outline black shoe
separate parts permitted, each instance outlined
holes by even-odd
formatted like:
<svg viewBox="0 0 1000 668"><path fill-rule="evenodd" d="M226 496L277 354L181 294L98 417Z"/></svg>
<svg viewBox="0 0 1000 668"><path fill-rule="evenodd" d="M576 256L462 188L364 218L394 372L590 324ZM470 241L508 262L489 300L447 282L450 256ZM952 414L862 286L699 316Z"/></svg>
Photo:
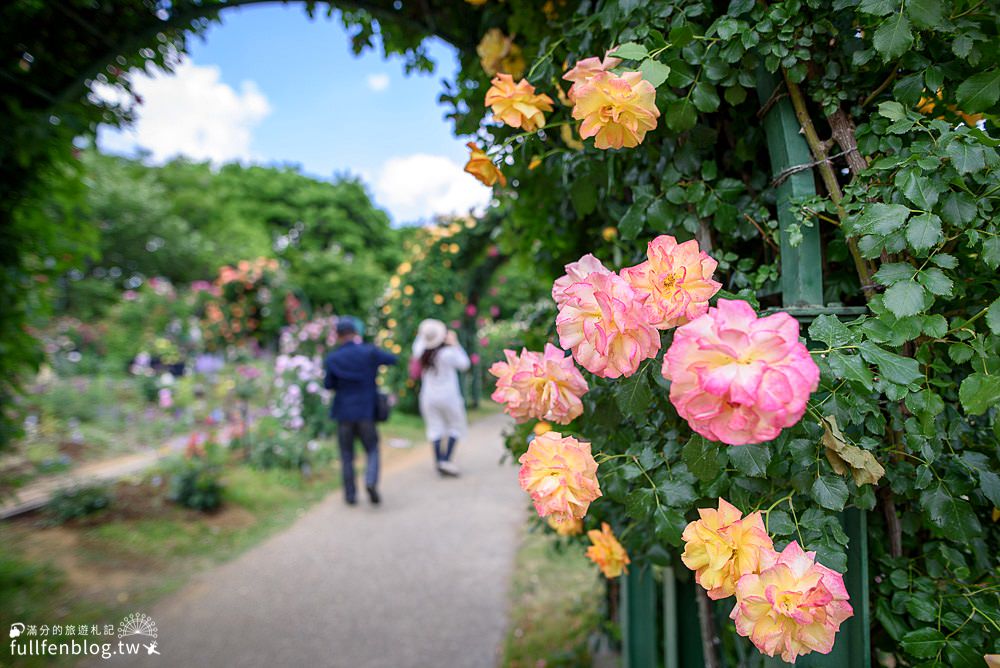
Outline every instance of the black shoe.
<svg viewBox="0 0 1000 668"><path fill-rule="evenodd" d="M372 504L376 505L380 504L380 497L377 490L373 485L366 487L370 500Z"/></svg>
<svg viewBox="0 0 1000 668"><path fill-rule="evenodd" d="M357 500L354 498L345 498L345 503L350 506L354 506L357 505Z"/></svg>

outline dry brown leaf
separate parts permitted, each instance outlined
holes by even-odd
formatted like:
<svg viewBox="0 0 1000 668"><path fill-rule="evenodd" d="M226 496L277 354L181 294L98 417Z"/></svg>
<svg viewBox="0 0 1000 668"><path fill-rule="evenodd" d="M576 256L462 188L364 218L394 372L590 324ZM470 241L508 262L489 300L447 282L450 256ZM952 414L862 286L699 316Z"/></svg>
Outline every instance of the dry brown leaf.
<svg viewBox="0 0 1000 668"><path fill-rule="evenodd" d="M826 450L826 456L832 467L837 474L844 475L849 471L853 477L855 484L860 487L865 484L876 484L885 473L884 469L870 452L847 442L840 429L834 416L823 417L824 433L822 440Z"/></svg>

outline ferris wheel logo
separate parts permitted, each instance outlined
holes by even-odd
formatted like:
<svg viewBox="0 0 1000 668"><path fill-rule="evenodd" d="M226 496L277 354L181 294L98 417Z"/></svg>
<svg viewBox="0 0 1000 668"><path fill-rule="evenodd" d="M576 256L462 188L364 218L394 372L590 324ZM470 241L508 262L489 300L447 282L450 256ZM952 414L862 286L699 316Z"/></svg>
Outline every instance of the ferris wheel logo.
<svg viewBox="0 0 1000 668"><path fill-rule="evenodd" d="M133 613L124 617L119 625L117 636L121 639L132 636L143 636L154 639L158 637L158 629L155 622L147 615L143 613Z"/></svg>

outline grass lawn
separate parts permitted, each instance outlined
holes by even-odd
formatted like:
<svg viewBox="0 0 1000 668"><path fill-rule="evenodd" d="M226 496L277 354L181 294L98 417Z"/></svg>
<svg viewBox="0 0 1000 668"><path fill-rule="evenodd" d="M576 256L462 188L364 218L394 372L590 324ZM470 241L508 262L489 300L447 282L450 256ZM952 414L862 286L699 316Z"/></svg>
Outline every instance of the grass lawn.
<svg viewBox="0 0 1000 668"><path fill-rule="evenodd" d="M590 665L589 637L601 624L600 610L603 588L596 566L584 556L584 548L578 543L559 542L553 535L540 532L526 531L517 555L511 593L510 624L505 642L503 666L507 668L571 668Z"/></svg>

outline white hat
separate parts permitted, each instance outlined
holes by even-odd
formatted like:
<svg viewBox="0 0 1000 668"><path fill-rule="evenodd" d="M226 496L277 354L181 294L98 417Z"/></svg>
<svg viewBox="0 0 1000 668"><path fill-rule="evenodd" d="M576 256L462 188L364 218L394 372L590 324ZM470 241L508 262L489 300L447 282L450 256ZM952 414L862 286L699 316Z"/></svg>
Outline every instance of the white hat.
<svg viewBox="0 0 1000 668"><path fill-rule="evenodd" d="M447 327L442 321L435 319L425 319L420 324L418 328L417 337L414 347L423 350L428 350L436 348L440 346L444 343L447 336Z"/></svg>

